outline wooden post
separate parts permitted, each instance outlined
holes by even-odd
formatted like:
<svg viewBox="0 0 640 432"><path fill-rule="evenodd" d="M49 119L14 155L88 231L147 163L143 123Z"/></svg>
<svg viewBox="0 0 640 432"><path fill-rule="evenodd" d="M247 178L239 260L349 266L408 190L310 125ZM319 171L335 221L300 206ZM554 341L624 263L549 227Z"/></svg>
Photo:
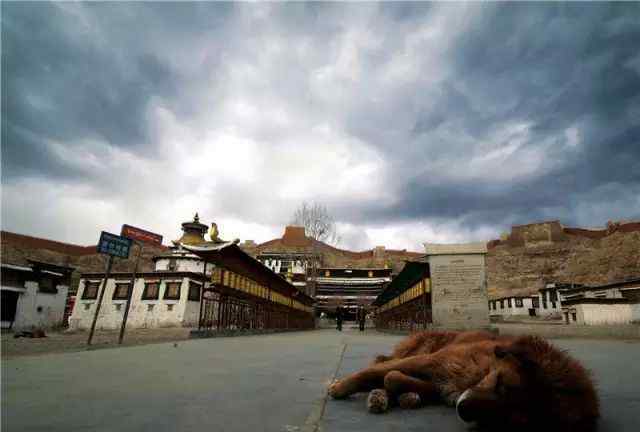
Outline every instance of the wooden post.
<svg viewBox="0 0 640 432"><path fill-rule="evenodd" d="M426 285L424 275L421 281L421 283L423 290L423 329L426 330L427 326L427 296Z"/></svg>
<svg viewBox="0 0 640 432"><path fill-rule="evenodd" d="M133 241L133 243L139 245L139 251L136 259L132 276L132 280L130 289L128 293L127 298L126 304L120 331L118 342L118 344L122 344L131 303L132 296L135 285L136 278L136 274L138 270L139 263L143 248L143 244Z"/></svg>
<svg viewBox="0 0 640 432"><path fill-rule="evenodd" d="M87 342L87 345L91 345L101 305L106 287L110 274L114 257L110 254L107 262L105 276L103 280L102 286L97 303L96 308L89 335Z"/></svg>
<svg viewBox="0 0 640 432"><path fill-rule="evenodd" d="M198 331L200 331L202 327L202 319L204 300L204 294L206 283L206 272L207 262L203 260L203 280L201 288L200 299L199 319L198 322Z"/></svg>

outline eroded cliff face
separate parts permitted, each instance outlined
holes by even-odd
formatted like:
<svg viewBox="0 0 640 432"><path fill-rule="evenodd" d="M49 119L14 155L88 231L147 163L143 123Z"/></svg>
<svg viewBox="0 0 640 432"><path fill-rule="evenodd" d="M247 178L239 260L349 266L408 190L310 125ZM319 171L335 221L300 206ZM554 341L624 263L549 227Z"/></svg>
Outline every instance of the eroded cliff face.
<svg viewBox="0 0 640 432"><path fill-rule="evenodd" d="M604 230L588 230L562 227L558 221L550 222L513 227L511 234L504 240L490 242L487 258L487 277L489 296L495 298L513 294L518 295L534 294L547 281L588 284L599 284L640 276L640 223L610 224Z"/></svg>

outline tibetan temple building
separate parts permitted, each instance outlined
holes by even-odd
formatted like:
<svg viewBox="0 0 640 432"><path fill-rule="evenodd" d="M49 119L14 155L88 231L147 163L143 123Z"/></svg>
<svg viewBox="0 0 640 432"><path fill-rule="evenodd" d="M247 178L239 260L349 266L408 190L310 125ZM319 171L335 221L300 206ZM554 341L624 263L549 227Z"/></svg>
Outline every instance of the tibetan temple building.
<svg viewBox="0 0 640 432"><path fill-rule="evenodd" d="M425 262L408 261L402 270L386 287L373 303L376 308L375 319L376 328L380 329L413 330L425 329L432 321L432 304L430 271L429 264Z"/></svg>
<svg viewBox="0 0 640 432"><path fill-rule="evenodd" d="M347 314L345 318L349 320L355 320L355 314L358 307L363 306L368 310L372 303L391 280L392 268L364 268L360 269L346 268L321 268L317 270L315 279L316 287L316 305L317 313L325 312L329 316L333 316L337 306L341 306L345 309Z"/></svg>
<svg viewBox="0 0 640 432"><path fill-rule="evenodd" d="M96 328L113 329L120 327L128 297L131 301L127 325L132 328L175 327L195 327L213 330L242 330L309 328L313 326L312 299L286 280L237 247L238 240L229 242L218 238L217 226L213 223L209 232L210 242L204 239L208 226L200 223L197 213L193 220L182 224L183 236L178 240L174 241L168 252L155 256L155 270L134 274L127 272L113 272L104 283L104 273L85 273L81 275L77 299L69 322L71 328L86 329L90 327L101 291L105 290Z"/></svg>

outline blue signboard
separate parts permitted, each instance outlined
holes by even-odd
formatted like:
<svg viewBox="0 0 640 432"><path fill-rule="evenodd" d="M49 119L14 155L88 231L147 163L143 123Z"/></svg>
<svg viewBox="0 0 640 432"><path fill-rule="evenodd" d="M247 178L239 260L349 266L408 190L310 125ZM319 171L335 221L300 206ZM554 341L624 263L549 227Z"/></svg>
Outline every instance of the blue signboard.
<svg viewBox="0 0 640 432"><path fill-rule="evenodd" d="M130 248L132 243L131 239L103 231L102 230L99 243L97 247L98 252L122 258L128 258Z"/></svg>

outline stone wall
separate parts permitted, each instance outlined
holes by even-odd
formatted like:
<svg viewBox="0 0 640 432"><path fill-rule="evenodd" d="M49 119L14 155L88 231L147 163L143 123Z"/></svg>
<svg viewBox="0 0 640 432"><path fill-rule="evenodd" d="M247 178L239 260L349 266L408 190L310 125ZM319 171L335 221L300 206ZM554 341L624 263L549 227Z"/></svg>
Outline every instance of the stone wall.
<svg viewBox="0 0 640 432"><path fill-rule="evenodd" d="M525 295L534 294L547 281L587 284L599 284L621 280L632 277L640 277L640 223L635 222L623 223L610 223L603 229L564 228L557 220L513 227L510 235L505 240L494 240L488 243L487 268L488 291L491 298L497 298L509 295Z"/></svg>
<svg viewBox="0 0 640 432"><path fill-rule="evenodd" d="M457 329L483 328L489 326L489 314L487 296L485 255L487 249L484 243L444 245L425 244L431 275L431 288L433 325L438 328Z"/></svg>

